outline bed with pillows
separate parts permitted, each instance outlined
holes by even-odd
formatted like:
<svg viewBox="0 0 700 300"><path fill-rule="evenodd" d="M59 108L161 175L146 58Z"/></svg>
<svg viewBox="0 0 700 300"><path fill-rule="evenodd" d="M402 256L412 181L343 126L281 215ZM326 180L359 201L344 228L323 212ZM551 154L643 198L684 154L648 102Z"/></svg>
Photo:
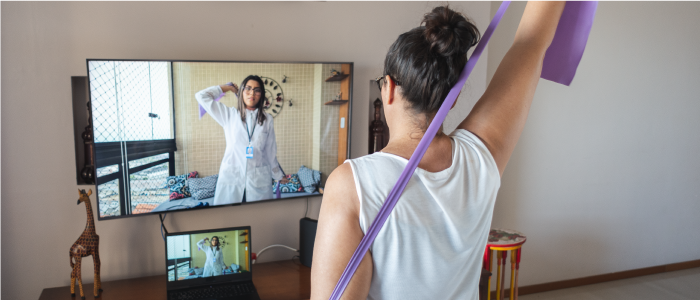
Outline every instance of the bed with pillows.
<svg viewBox="0 0 700 300"><path fill-rule="evenodd" d="M203 274L203 268L196 266L196 267L188 269L188 276L182 276L177 279L179 280L183 280L190 279L201 278ZM221 275L226 275L245 272L246 271L241 270L239 265L235 264L232 264L223 270L223 274Z"/></svg>
<svg viewBox="0 0 700 300"><path fill-rule="evenodd" d="M172 210L179 210L212 205L218 174L202 178L200 178L198 172L194 171L189 173L176 176L167 177L165 183L170 192L169 200L159 205L150 212L164 212Z"/></svg>
<svg viewBox="0 0 700 300"><path fill-rule="evenodd" d="M165 212L173 210L178 210L210 206L213 205L215 191L218 174L200 178L198 172L194 171L189 173L176 176L167 177L166 182L170 194L169 201L162 203L150 212ZM321 172L316 170L309 169L302 165L297 173L285 175L289 183L279 185L279 199L320 195L319 191L321 179ZM277 199L277 182L271 179L271 187L273 194L273 199Z"/></svg>

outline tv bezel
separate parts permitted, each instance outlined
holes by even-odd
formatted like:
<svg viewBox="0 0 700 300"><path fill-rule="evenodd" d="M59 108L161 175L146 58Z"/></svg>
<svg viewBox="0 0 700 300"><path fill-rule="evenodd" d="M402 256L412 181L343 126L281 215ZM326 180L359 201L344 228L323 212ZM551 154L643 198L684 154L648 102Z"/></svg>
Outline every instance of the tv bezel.
<svg viewBox="0 0 700 300"><path fill-rule="evenodd" d="M282 64L348 64L350 67L350 76L348 102L348 116L346 121L347 131L346 159L350 159L352 128L353 95L354 77L354 62L300 61L237 61L215 60L188 60L148 59L98 59L86 58L86 64L88 87L88 101L92 101L90 81L90 72L89 61L143 61L166 62L173 63L177 62L212 63L259 63ZM304 195L281 198L277 199L275 198L242 203L235 203L223 205L214 205L181 209L169 211L152 212L136 214L129 214L117 216L102 217L99 211L98 187L96 173L97 175L97 168L96 163L93 163L93 174L95 174L95 190L98 221L111 220L134 217L157 215L180 212L197 211L205 209L218 208L264 203L314 197L322 197L322 194L314 195ZM93 133L92 145L92 157L96 162L97 156ZM171 92L173 96L175 85L171 85ZM91 104L90 109L90 115L92 116L93 107ZM174 116L175 111L175 107L173 104L172 112ZM172 131L176 130L174 122ZM171 81L173 71L171 67ZM94 128L93 120L90 121Z"/></svg>

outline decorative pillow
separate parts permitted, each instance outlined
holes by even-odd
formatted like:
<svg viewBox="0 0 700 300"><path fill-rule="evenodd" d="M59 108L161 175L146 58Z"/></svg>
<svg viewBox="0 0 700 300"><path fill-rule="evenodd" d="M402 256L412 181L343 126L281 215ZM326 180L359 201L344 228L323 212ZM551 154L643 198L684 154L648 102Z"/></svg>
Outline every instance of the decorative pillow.
<svg viewBox="0 0 700 300"><path fill-rule="evenodd" d="M238 273L240 269L240 267L236 264L231 264L230 268L233 273Z"/></svg>
<svg viewBox="0 0 700 300"><path fill-rule="evenodd" d="M315 192L318 188L321 180L321 172L307 168L302 165L297 173L300 181L304 189L307 193L311 193Z"/></svg>
<svg viewBox="0 0 700 300"><path fill-rule="evenodd" d="M170 193L169 200L173 200L185 198L191 196L187 183L188 178L198 178L198 171L193 172L176 176L170 176L166 178L166 183L169 189Z"/></svg>
<svg viewBox="0 0 700 300"><path fill-rule="evenodd" d="M297 174L289 174L284 177L288 179L288 183L284 184L280 184L280 189L281 193L289 193L302 192L303 190L299 178ZM277 192L276 185L277 187L277 182L273 180L272 184L273 186L273 194Z"/></svg>
<svg viewBox="0 0 700 300"><path fill-rule="evenodd" d="M200 200L213 197L215 193L215 190L218 177L218 174L210 176L203 178L192 178L187 180L187 184L191 193L193 198L197 200Z"/></svg>

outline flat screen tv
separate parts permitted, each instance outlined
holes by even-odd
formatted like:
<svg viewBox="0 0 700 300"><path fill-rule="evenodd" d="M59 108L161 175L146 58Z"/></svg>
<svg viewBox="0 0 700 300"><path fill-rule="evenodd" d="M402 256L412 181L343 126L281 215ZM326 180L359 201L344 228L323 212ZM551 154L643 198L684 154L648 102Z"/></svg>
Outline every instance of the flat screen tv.
<svg viewBox="0 0 700 300"><path fill-rule="evenodd" d="M353 64L345 62L264 62L88 59L87 63L94 147L95 172L99 220L234 205L239 205L321 195L327 176L349 156L353 73Z"/></svg>

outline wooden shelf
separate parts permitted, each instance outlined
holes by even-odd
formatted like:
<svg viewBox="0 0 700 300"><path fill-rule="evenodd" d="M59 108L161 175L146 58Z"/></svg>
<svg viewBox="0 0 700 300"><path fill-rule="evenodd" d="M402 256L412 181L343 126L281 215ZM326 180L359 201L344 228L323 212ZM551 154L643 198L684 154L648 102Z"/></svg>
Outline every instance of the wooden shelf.
<svg viewBox="0 0 700 300"><path fill-rule="evenodd" d="M349 102L349 100L332 100L327 102L323 105L341 105Z"/></svg>
<svg viewBox="0 0 700 300"><path fill-rule="evenodd" d="M252 279L261 299L275 300L280 299L310 299L310 279L311 269L290 260L285 260L266 263L255 263ZM104 300L132 300L136 299L163 300L168 299L166 287L167 275L163 274L155 276L109 281L102 281L103 290L98 298L93 298L93 291L94 283L83 283L83 290L87 300L97 299ZM76 296L71 296L69 286L43 289L38 300L74 300L79 299L79 291L76 284Z"/></svg>
<svg viewBox="0 0 700 300"><path fill-rule="evenodd" d="M325 80L327 82L340 81L348 77L350 75L348 74L342 74L343 73L333 76L330 77Z"/></svg>

